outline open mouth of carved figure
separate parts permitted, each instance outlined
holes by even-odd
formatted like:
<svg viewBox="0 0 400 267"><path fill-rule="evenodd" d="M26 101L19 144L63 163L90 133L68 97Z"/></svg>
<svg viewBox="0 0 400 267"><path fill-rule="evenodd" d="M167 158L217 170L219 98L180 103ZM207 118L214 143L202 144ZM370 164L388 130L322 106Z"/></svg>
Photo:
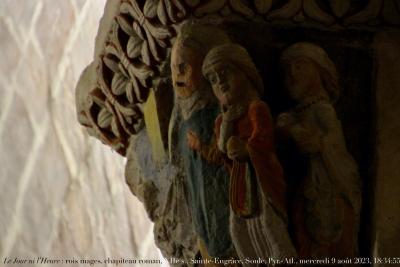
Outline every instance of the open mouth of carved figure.
<svg viewBox="0 0 400 267"><path fill-rule="evenodd" d="M186 83L182 81L178 81L174 84L178 87L185 87L186 85Z"/></svg>

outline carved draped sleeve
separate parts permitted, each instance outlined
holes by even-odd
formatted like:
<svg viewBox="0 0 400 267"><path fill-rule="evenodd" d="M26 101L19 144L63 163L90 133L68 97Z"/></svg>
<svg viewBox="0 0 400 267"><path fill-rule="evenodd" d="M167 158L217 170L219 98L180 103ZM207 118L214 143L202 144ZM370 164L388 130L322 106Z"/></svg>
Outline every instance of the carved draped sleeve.
<svg viewBox="0 0 400 267"><path fill-rule="evenodd" d="M263 101L253 101L249 108L248 115L251 126L249 129L246 124L239 121L239 134L241 131L240 137L246 137L246 128L251 130L251 134L247 141L247 147L251 164L253 168L264 193L266 197L280 213L286 217L286 185L282 168L277 158L274 147L273 130L273 121L268 107Z"/></svg>

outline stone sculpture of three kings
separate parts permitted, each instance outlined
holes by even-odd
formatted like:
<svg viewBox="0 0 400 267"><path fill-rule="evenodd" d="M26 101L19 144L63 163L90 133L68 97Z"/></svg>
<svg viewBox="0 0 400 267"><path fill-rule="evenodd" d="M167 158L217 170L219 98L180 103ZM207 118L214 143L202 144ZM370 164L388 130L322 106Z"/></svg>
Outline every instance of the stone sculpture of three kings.
<svg viewBox="0 0 400 267"><path fill-rule="evenodd" d="M171 51L171 73L175 98L169 129L169 142L170 160L181 168L184 173L188 204L202 259L239 259L241 263L230 266L257 266L259 259L322 258L327 256L339 258L357 256L357 238L361 200L358 169L355 161L347 150L342 129L333 105L339 95L338 75L334 64L324 50L318 45L304 42L292 44L282 52L280 63L284 73L284 82L287 93L296 103L295 107L272 118L268 104L261 100L264 92L263 80L246 49L232 41L228 35L221 30L211 26L186 23L180 29ZM307 161L307 174L302 178L290 204L288 200L285 174L276 152L274 134L279 134L281 140L291 140Z"/></svg>

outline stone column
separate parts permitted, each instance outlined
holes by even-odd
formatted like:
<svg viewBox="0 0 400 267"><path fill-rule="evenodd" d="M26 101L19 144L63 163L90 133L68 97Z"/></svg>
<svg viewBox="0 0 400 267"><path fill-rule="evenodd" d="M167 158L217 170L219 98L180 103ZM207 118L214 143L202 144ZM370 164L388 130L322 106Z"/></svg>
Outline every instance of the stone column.
<svg viewBox="0 0 400 267"><path fill-rule="evenodd" d="M400 160L400 61L400 31L395 30L378 33L374 42L374 53L376 68L376 74L375 78L376 84L376 163L375 190L373 220L374 224L373 243L373 255L376 257L399 257L400 249Z"/></svg>

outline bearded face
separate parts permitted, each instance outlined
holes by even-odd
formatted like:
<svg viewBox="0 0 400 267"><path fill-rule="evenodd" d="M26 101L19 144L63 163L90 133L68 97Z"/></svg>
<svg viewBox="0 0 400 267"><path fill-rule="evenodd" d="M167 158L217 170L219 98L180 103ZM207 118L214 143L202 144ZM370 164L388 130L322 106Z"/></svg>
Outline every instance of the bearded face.
<svg viewBox="0 0 400 267"><path fill-rule="evenodd" d="M171 60L171 70L173 86L177 97L180 99L185 99L190 97L193 93L195 91L202 87L204 82L202 75L201 69L203 57L201 54L188 47L183 46L178 40L172 49Z"/></svg>

